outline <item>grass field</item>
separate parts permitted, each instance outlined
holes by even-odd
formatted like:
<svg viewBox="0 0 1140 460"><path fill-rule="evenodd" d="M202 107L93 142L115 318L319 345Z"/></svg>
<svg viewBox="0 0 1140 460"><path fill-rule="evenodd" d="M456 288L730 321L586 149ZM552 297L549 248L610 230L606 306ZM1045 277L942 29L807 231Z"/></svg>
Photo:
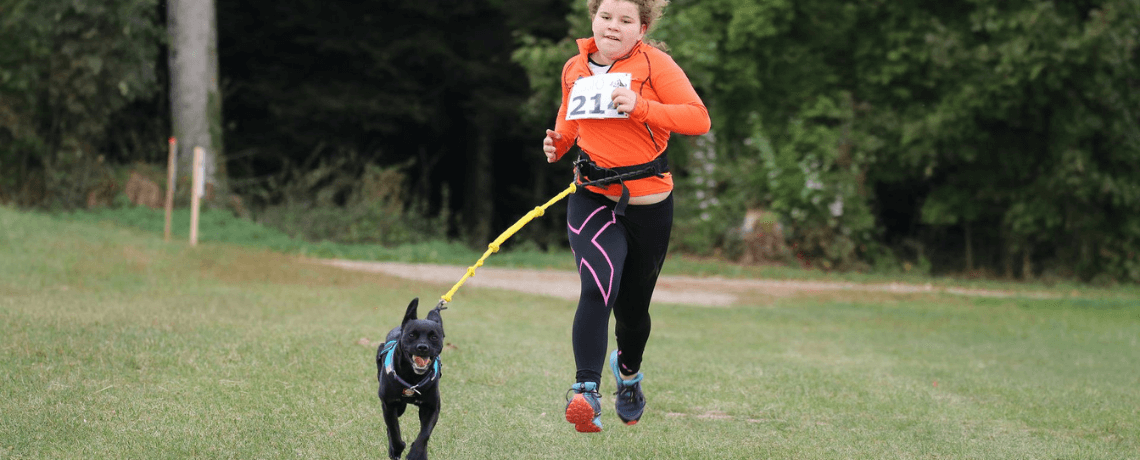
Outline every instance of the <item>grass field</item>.
<svg viewBox="0 0 1140 460"><path fill-rule="evenodd" d="M428 451L433 458L638 459L868 459L1137 459L1140 453L1140 297L1130 288L1052 300L868 293L756 300L724 309L663 303L654 307L654 330L645 362L648 411L638 426L621 426L612 410L613 381L603 381L605 432L579 435L563 420L564 394L574 376L569 336L573 305L559 299L466 287L444 316L449 346L444 354L443 412ZM374 348L414 296L430 306L448 287L317 266L292 255L213 242L193 248L138 229L0 209L0 458L329 458L386 458L386 440L376 393ZM419 427L405 415L406 437Z"/></svg>

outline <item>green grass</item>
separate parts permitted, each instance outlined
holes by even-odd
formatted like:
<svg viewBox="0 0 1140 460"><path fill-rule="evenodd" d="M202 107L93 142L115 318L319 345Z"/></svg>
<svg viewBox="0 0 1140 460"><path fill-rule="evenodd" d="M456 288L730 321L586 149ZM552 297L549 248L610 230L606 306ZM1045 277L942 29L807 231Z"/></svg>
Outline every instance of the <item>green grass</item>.
<svg viewBox="0 0 1140 460"><path fill-rule="evenodd" d="M562 418L563 395L574 374L569 338L573 304L558 299L472 287L444 313L448 344L442 385L445 405L429 449L433 458L729 458L834 459L839 458L1140 459L1140 298L1128 290L1106 291L1097 296L1049 300L970 298L944 295L836 294L759 300L725 309L668 304L654 306L654 330L645 362L648 411L639 426L622 427L612 412L612 381L603 381L605 432L594 435L577 434ZM192 249L181 240L166 244L152 231L0 209L0 458L385 458L386 440L376 393L374 348L413 296L431 300L448 287L322 267L291 255L211 241ZM409 438L417 431L413 413L403 418Z"/></svg>

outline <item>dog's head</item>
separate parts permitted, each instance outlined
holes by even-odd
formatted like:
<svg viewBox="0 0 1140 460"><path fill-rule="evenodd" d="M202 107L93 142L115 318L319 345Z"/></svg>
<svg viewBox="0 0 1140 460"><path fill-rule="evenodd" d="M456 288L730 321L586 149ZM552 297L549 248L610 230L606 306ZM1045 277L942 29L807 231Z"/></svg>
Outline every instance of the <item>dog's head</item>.
<svg viewBox="0 0 1140 460"><path fill-rule="evenodd" d="M417 319L418 297L409 304L400 329L399 346L406 358L411 363L416 374L425 374L435 362L443 348L444 333L441 316L436 308L432 310L424 320Z"/></svg>

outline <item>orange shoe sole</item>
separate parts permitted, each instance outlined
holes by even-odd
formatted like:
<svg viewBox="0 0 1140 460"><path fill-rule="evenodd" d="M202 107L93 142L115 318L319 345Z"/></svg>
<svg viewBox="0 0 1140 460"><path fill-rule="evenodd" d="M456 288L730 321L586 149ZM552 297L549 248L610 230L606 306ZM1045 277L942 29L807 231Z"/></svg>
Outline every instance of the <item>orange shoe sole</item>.
<svg viewBox="0 0 1140 460"><path fill-rule="evenodd" d="M571 401L567 407L565 416L567 421L574 424L577 432L600 432L603 428L594 422L596 418L593 407L589 403L583 395L574 395Z"/></svg>

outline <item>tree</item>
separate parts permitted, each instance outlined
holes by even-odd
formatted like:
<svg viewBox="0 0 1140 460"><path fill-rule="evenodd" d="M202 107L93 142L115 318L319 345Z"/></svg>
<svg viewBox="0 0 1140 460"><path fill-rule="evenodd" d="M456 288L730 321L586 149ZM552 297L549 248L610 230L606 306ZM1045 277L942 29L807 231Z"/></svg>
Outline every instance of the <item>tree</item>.
<svg viewBox="0 0 1140 460"><path fill-rule="evenodd" d="M730 244L727 236L738 226L747 207L761 207L780 214L795 253L817 266L853 268L877 236L864 181L869 160L854 148L856 111L860 101L853 90L850 56L858 38L857 9L848 3L822 0L794 2L783 0L674 0L662 21L660 33L710 109L716 147L695 153L690 166L678 170L681 180L691 171L716 170L714 177L693 173L694 181L679 180L680 186L691 187L705 207L697 212L679 212L679 234L691 231L719 238L721 246Z"/></svg>
<svg viewBox="0 0 1140 460"><path fill-rule="evenodd" d="M525 73L509 60L512 38L505 2L485 0L462 2L387 1L376 4L304 0L288 3L257 1L220 3L221 55L226 97L227 144L234 158L230 164L237 186L251 194L261 189L262 203L274 205L285 201L280 189L259 180L307 164L310 157L334 163L338 157L354 157L341 173L352 181L370 165L395 168L408 179L409 212L456 216L449 233L483 246L491 231L513 221L515 186L529 179L524 170L515 166L525 133L542 132L519 124L517 113L527 95ZM343 199L319 206L344 206ZM330 187L332 180L315 186Z"/></svg>
<svg viewBox="0 0 1140 460"><path fill-rule="evenodd" d="M57 0L3 0L0 4L0 200L12 199L22 204L70 207L83 206L90 188L103 179L106 158L100 148L104 143L111 119L131 103L152 97L159 89L154 64L159 52L161 30L156 21L156 2L152 0L65 1Z"/></svg>
<svg viewBox="0 0 1140 460"><path fill-rule="evenodd" d="M1069 3L1034 0L953 3L750 0L675 0L660 30L710 106L721 168L727 171L718 191L732 207L755 203L778 210L795 229L793 242L806 247L805 235L818 234L814 257L851 259L851 249L883 243L896 248L918 248L909 257L932 257L936 269L946 271L981 265L1028 277L1046 271L1063 274L1074 269L1088 280L1099 273L1117 279L1140 280L1140 259L1135 258L1140 226L1133 210L1140 205L1140 127L1138 85L1140 3L1133 0L1111 0ZM844 214L836 221L827 216L837 194ZM858 256L874 260L874 250Z"/></svg>
<svg viewBox="0 0 1140 460"><path fill-rule="evenodd" d="M185 177L190 174L193 148L202 147L206 153L204 160L205 181L217 191L226 191L226 171L223 152L222 97L219 86L216 14L213 0L167 0L167 19L170 38L169 63L172 133L178 141L179 175Z"/></svg>
<svg viewBox="0 0 1140 460"><path fill-rule="evenodd" d="M866 66L867 83L859 94L874 95L883 116L869 118L864 128L896 147L881 149L885 159L871 180L902 176L921 177L925 183L922 221L935 230L970 231L971 245L977 244L994 257L985 264L999 267L1009 276L1033 277L1043 271L1079 274L1087 280L1099 274L1117 279L1140 280L1140 264L1133 255L1140 236L1133 210L1140 205L1140 169L1134 160L1140 153L1140 121L1134 109L1140 102L1134 90L1137 84L1140 8L1136 1L1107 1L1072 4L1037 1L980 2L954 14L922 7L908 14L907 26L894 35L907 38L892 45L864 48L863 63L886 57L890 65Z"/></svg>

